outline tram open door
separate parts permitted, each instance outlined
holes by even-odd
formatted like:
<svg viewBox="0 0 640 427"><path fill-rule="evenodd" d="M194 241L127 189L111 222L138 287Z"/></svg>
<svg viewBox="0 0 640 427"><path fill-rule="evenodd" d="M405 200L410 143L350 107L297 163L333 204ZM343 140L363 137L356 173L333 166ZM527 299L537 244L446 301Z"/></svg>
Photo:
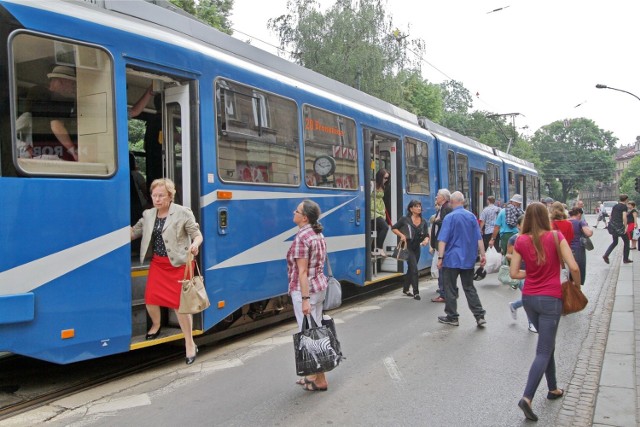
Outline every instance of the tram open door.
<svg viewBox="0 0 640 427"><path fill-rule="evenodd" d="M127 69L128 86L133 87L153 88L153 98L145 107L147 117L145 117L145 149L143 154L148 187L154 179L165 177L171 179L176 185L175 203L191 208L200 224L199 187L199 170L197 132L193 125L192 115L198 113L190 107L198 102L192 102L196 92L194 81ZM172 309L162 309L162 332L157 340L145 341L146 332L150 326L144 302L144 294L149 266L148 261L139 267L139 256L132 256L132 349L174 340L183 339L177 317ZM202 313L193 317L194 336L202 332Z"/></svg>
<svg viewBox="0 0 640 427"><path fill-rule="evenodd" d="M375 282L386 279L390 276L400 274L402 270L401 264L395 259L378 254L376 250L376 242L382 232L385 235L382 244L382 249L387 255L391 255L397 244L396 235L392 233L390 228L402 214L402 202L397 153L399 138L369 129L364 129L365 155L365 192L366 196L365 207L365 224L367 240L366 245L366 251L369 261L366 268L366 282ZM387 171L389 179L382 182L384 193L385 216L384 221L387 227L387 231L381 230L371 213L374 194L376 187L376 177L383 169Z"/></svg>

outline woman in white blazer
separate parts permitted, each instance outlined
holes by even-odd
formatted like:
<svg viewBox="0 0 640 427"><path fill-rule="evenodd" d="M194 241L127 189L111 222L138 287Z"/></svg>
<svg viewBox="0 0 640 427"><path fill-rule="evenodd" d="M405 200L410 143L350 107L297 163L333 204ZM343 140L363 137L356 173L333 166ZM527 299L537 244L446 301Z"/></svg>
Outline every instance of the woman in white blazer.
<svg viewBox="0 0 640 427"><path fill-rule="evenodd" d="M142 237L140 252L141 264L147 256L151 256L151 261L145 294L146 308L153 323L146 336L146 340L157 339L161 331L161 307L173 308L185 338L186 356L186 363L191 364L195 361L197 350L192 333L192 315L178 313L181 289L180 281L184 276L187 258L189 252L196 256L203 238L192 211L188 208L173 203L176 191L174 183L168 178L154 180L151 185L151 197L154 207L143 212L142 217L131 229L131 240Z"/></svg>

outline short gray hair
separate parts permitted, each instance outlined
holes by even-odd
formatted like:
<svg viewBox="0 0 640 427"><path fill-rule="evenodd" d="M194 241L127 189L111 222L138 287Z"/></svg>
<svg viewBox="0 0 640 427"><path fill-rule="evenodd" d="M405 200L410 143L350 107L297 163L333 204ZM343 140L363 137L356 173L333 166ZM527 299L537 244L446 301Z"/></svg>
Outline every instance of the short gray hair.
<svg viewBox="0 0 640 427"><path fill-rule="evenodd" d="M451 201L455 201L457 203L464 203L465 199L463 194L459 191L454 191L456 192L452 193L450 197Z"/></svg>
<svg viewBox="0 0 640 427"><path fill-rule="evenodd" d="M451 197L451 194L448 189L444 188L442 189L440 189L437 193L437 195L442 195L445 199L445 200L449 201Z"/></svg>

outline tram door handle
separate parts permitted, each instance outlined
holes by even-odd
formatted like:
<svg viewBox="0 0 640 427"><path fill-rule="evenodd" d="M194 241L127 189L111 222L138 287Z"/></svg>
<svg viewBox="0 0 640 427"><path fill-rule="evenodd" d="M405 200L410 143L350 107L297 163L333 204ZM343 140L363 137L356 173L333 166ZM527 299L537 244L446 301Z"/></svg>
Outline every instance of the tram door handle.
<svg viewBox="0 0 640 427"><path fill-rule="evenodd" d="M227 233L228 221L228 211L226 207L221 207L219 208L218 209L218 231L219 235L226 235Z"/></svg>
<svg viewBox="0 0 640 427"><path fill-rule="evenodd" d="M359 226L361 222L361 210L360 208L356 208L354 214L353 218L352 218L351 222L355 222L355 226Z"/></svg>

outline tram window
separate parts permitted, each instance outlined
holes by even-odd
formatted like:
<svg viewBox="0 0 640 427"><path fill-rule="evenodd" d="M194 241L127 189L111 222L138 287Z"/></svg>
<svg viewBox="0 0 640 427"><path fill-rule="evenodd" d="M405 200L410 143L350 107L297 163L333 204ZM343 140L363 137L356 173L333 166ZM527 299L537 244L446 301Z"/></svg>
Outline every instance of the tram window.
<svg viewBox="0 0 640 427"><path fill-rule="evenodd" d="M516 185L515 171L510 169L508 171L508 194L509 200L513 195L517 194Z"/></svg>
<svg viewBox="0 0 640 427"><path fill-rule="evenodd" d="M426 194L430 194L429 177L428 146L425 142L410 138L405 138L404 147L405 147L406 181L406 189L408 193Z"/></svg>
<svg viewBox="0 0 640 427"><path fill-rule="evenodd" d="M501 202L500 181L499 169L497 165L488 162L487 167L487 176L489 180L487 188L487 196L492 196L497 200L495 201Z"/></svg>
<svg viewBox="0 0 640 427"><path fill-rule="evenodd" d="M298 113L296 104L291 100L225 79L218 79L215 84L216 114L217 119L218 167L220 178L226 182L259 183L270 183L296 186L300 184L300 165Z"/></svg>
<svg viewBox="0 0 640 427"><path fill-rule="evenodd" d="M448 188L452 193L457 188L456 183L456 179L455 158L455 154L452 150L448 150Z"/></svg>
<svg viewBox="0 0 640 427"><path fill-rule="evenodd" d="M13 70L13 113L16 118L13 151L16 165L19 171L35 175L58 175L107 176L115 172L115 144L113 106L112 63L108 54L100 49L24 33L20 33L11 39L11 50Z"/></svg>
<svg viewBox="0 0 640 427"><path fill-rule="evenodd" d="M468 156L461 154L457 154L457 186L457 190L462 192L466 200L470 200L469 175Z"/></svg>
<svg viewBox="0 0 640 427"><path fill-rule="evenodd" d="M338 188L356 190L358 186L358 157L357 152L355 123L352 119L306 105L303 107L304 125L305 160L305 182L310 187L319 187Z"/></svg>

